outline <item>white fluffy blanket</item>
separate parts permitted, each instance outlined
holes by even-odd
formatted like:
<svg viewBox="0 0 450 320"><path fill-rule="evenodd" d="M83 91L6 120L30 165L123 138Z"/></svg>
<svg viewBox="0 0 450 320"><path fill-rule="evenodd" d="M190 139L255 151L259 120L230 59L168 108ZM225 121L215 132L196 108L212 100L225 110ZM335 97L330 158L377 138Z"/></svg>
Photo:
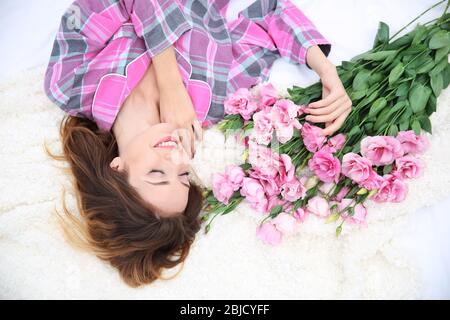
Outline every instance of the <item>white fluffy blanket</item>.
<svg viewBox="0 0 450 320"><path fill-rule="evenodd" d="M0 298L171 298L214 299L249 298L253 299L280 298L417 298L425 297L414 256L418 251L410 246L410 238L401 231L408 224L414 211L448 196L450 188L450 150L447 145L450 134L450 90L445 91L439 100L438 111L432 118L434 129L431 148L424 157L429 167L423 177L409 183L410 194L402 204L370 206L369 227L364 229L353 229L347 226L339 240L334 235L334 227L312 217L302 226L298 235L286 239L282 246L275 248L262 245L255 236L255 226L260 216L243 203L234 213L216 219L212 229L207 235L200 233L181 272L174 280L162 281L137 289L132 289L123 284L115 270L89 253L75 249L66 242L56 220L54 209L60 207L61 185L70 186L68 178L58 168L59 164L49 161L43 151L43 142L47 141L54 150L60 150L58 138L58 123L63 113L48 101L41 89L43 69L36 69L25 73L0 87L0 119L1 123L0 180ZM226 164L240 161L241 149L231 138L227 142L217 130L206 131L204 142L194 161L199 178L208 186L211 172L222 170ZM431 250L437 246L448 251L448 243L434 243L427 249ZM75 209L73 198L69 198L71 208Z"/></svg>
<svg viewBox="0 0 450 320"><path fill-rule="evenodd" d="M233 299L394 298L450 298L450 217L443 212L450 204L450 150L448 142L450 135L450 89L445 90L438 101L438 112L432 116L434 134L431 138L431 148L424 156L428 166L423 177L409 182L409 197L401 204L371 205L367 229L345 227L339 240L334 235L334 227L312 217L302 226L298 235L288 238L277 248L265 246L255 237L255 227L260 216L243 204L227 216L217 218L208 235L200 233L180 274L172 280L156 282L138 289L129 288L122 282L114 269L91 254L74 248L66 243L53 210L60 207L62 186L70 187L69 178L58 168L62 165L48 160L42 148L45 140L54 151L59 149L58 126L63 113L48 100L42 93L43 67L22 73L0 85L0 218L0 298L7 299L25 298L98 299L120 298L133 299ZM367 49L372 41L378 20L384 20L397 29L435 1L404 1L372 0L365 2L353 0L337 1L325 0L317 1L297 0L299 4L334 45L330 59L337 63ZM205 133L204 143L194 162L199 178L208 186L211 172L222 170L227 163L240 162L240 147L231 140L225 142L222 135L213 129ZM307 69L290 67L283 61L277 61L270 80L282 91L293 84L293 77L299 85L312 81L314 76L299 77ZM73 198L69 197L70 209L75 210ZM402 11L407 17L398 18Z"/></svg>

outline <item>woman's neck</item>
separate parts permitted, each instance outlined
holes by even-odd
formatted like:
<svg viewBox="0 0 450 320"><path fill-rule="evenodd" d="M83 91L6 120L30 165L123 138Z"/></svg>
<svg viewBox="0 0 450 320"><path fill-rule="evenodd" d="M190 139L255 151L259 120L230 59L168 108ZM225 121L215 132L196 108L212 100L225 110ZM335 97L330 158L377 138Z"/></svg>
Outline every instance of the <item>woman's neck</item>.
<svg viewBox="0 0 450 320"><path fill-rule="evenodd" d="M129 95L120 109L112 128L112 131L116 139L119 149L119 153L136 136L154 125L160 123L159 111L157 103L145 96L147 95L139 90L133 90L133 92Z"/></svg>

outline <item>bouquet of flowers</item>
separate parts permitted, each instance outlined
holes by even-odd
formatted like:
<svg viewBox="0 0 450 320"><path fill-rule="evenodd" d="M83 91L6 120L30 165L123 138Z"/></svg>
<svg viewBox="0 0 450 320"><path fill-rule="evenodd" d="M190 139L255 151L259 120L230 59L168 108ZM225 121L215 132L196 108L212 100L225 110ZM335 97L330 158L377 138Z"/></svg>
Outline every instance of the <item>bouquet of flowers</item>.
<svg viewBox="0 0 450 320"><path fill-rule="evenodd" d="M376 202L400 202L405 199L407 192L406 180L420 176L424 168L424 163L419 157L428 148L428 141L422 130L432 133L429 117L436 109L436 99L450 81L450 67L447 59L450 49L450 15L447 11L450 4L448 0L444 13L440 18L418 26L410 32L393 40L404 28L389 38L389 27L381 21L373 49L348 61L344 61L337 69L346 90L352 100L354 106L345 123L333 137L321 136L321 128L307 122L303 111L309 103L321 98L321 82L306 88L294 87L288 90L288 96L280 96L272 84L264 84L250 89L241 88L225 100L225 110L227 116L217 126L227 135L236 135L246 146L243 162L240 166L230 164L223 173L215 173L212 178L212 190L206 191L206 199L204 221L208 221L205 231L209 230L215 217L231 212L244 200L264 216L257 228L257 235L266 243L274 245L279 244L283 236L296 232L298 226L311 214L321 217L328 223L336 223L336 235L340 235L344 223L364 225L367 212L365 202L369 199ZM440 1L411 22L405 28L425 13L445 1Z"/></svg>

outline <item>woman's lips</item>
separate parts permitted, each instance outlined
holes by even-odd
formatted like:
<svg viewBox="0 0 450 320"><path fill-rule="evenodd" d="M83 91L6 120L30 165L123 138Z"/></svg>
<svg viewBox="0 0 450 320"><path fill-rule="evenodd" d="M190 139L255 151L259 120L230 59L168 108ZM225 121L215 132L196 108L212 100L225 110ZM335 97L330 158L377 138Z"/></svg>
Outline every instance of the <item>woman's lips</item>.
<svg viewBox="0 0 450 320"><path fill-rule="evenodd" d="M178 145L178 140L175 138L171 136L167 136L158 141L154 146L154 148L176 148Z"/></svg>

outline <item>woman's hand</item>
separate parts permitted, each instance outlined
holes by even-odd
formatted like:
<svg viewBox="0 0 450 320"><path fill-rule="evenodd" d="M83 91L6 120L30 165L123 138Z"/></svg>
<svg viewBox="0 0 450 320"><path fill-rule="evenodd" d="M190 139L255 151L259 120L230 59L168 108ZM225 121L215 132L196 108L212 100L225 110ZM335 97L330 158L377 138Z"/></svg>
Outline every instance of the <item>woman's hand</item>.
<svg viewBox="0 0 450 320"><path fill-rule="evenodd" d="M337 131L340 128L351 111L352 103L344 88L335 68L334 68L321 75L322 86L323 84L322 100L309 104L305 111L310 114L306 118L307 121L314 122L325 122L325 128L322 132L323 135L330 135Z"/></svg>
<svg viewBox="0 0 450 320"><path fill-rule="evenodd" d="M315 123L325 123L325 128L322 132L323 135L331 135L340 128L351 111L352 102L346 92L337 72L336 68L323 54L321 50L317 46L313 46L308 50L307 55L308 62L311 66L320 76L323 88L322 95L322 100L317 101L309 104L305 111L308 115L305 120Z"/></svg>
<svg viewBox="0 0 450 320"><path fill-rule="evenodd" d="M189 153L191 157L195 154L195 140L202 140L202 129L200 124L196 117L196 115L192 101L182 81L181 83L173 84L170 90L162 89L160 91L160 99L159 104L160 118L161 122L165 122L174 124L179 128L178 133L185 150Z"/></svg>

